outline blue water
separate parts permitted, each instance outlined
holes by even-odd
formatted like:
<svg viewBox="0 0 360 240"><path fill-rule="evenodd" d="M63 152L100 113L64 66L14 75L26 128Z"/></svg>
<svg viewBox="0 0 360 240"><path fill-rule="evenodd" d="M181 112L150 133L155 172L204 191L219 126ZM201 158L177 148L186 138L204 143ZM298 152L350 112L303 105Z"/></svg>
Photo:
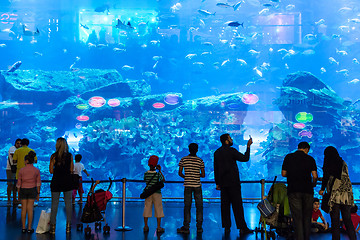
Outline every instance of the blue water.
<svg viewBox="0 0 360 240"><path fill-rule="evenodd" d="M359 115L359 35L360 13L357 1L260 1L256 0L232 1L106 1L86 1L50 3L43 1L10 0L0 2L0 73L0 153L4 168L8 149L17 138L29 137L31 146L37 153L39 161L36 166L40 168L43 179L51 179L48 171L49 157L55 149L55 139L62 136L67 138L73 154L82 153L84 165L94 179L117 178L142 179L150 155L158 155L167 180L182 180L177 174L179 159L187 154L187 145L193 141L199 144L199 155L205 162L206 180L213 180L213 153L220 145L219 136L227 131L234 138L234 146L243 152L250 134L253 140L250 163L239 163L242 180L272 179L276 175L280 175L282 161L286 154L295 150L299 141L308 141L311 145L310 154L316 159L320 177L322 173L323 153L326 146L334 145L348 164L351 180L359 182L360 167L357 163L360 154ZM143 185L129 184L128 195L138 197ZM182 190L182 186L168 185L164 191L169 196ZM203 194L208 197L218 195L210 185ZM260 195L250 187L245 191L248 196ZM8 65L17 68L8 73ZM112 190L117 196L121 191L117 188ZM359 191L354 187L355 196L359 198ZM1 171L0 177L5 179L5 171ZM20 60L22 65L13 65Z"/></svg>

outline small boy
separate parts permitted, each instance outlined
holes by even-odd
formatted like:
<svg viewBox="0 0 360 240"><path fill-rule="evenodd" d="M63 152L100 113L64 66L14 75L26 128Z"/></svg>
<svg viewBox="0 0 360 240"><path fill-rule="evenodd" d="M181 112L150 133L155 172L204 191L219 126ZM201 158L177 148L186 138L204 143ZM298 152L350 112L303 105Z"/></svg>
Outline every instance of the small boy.
<svg viewBox="0 0 360 240"><path fill-rule="evenodd" d="M313 203L312 219L311 230L312 232L317 233L326 232L327 228L328 230L328 225L319 208L320 207L320 203L318 198L314 198ZM319 217L322 221L322 223L317 221Z"/></svg>
<svg viewBox="0 0 360 240"><path fill-rule="evenodd" d="M360 217L357 213L358 209L357 205L353 205L355 206L352 206L350 210L351 214L351 219L356 233L358 233L360 229ZM342 226L345 231L346 231L345 225L343 223L343 226Z"/></svg>
<svg viewBox="0 0 360 240"><path fill-rule="evenodd" d="M83 164L81 163L80 162L82 158L82 155L78 154L75 155L74 173L75 174L79 175L79 188L74 190L73 189L72 198L72 203L75 204L75 199L78 190L80 198L79 202L81 205L82 201L82 197L84 192L82 184L82 172L84 172L88 177L89 175L89 174L86 170Z"/></svg>
<svg viewBox="0 0 360 240"><path fill-rule="evenodd" d="M177 229L178 233L190 234L189 226L190 227L191 214L192 194L194 194L195 203L196 209L196 219L197 233L202 233L203 231L202 225L203 221L203 202L202 189L200 179L201 177L205 177L205 173L204 164L203 160L196 155L198 151L198 144L192 143L188 145L189 151L189 155L182 158L179 163L179 168L178 175L184 179L184 217L183 226ZM183 175L183 169L186 172Z"/></svg>
<svg viewBox="0 0 360 240"><path fill-rule="evenodd" d="M145 233L149 232L148 222L148 218L152 216L152 205L154 205L155 212L155 216L157 219L157 226L156 233L162 233L166 230L161 227L161 220L164 216L162 202L161 188L150 196L145 199L145 203L143 215L144 219L144 226L143 231ZM165 182L165 178L161 171L161 167L158 163L159 158L153 154L149 159L148 164L150 170L144 173L144 179L146 183L146 187L149 187L156 183L161 181ZM157 168L158 172L155 172Z"/></svg>

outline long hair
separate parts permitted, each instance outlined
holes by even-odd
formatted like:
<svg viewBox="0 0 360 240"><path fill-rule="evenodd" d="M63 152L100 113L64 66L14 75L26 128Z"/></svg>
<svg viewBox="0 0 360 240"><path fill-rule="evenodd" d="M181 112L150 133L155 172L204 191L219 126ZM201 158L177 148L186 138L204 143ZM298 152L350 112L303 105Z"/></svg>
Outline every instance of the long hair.
<svg viewBox="0 0 360 240"><path fill-rule="evenodd" d="M68 153L68 144L65 138L61 137L57 139L56 144L56 148L55 157L56 157L58 161L62 162L64 161L63 159L64 155Z"/></svg>
<svg viewBox="0 0 360 240"><path fill-rule="evenodd" d="M324 162L323 169L326 170L330 169L332 170L332 174L337 178L340 179L341 177L342 168L343 160L340 156L336 148L332 146L328 146L324 151Z"/></svg>

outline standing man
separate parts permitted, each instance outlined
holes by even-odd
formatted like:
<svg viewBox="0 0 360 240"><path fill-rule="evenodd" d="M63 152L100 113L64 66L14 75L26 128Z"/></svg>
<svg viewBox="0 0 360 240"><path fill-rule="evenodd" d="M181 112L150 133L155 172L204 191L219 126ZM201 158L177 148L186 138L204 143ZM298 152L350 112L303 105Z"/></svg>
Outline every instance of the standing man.
<svg viewBox="0 0 360 240"><path fill-rule="evenodd" d="M201 186L200 177L205 177L204 163L203 160L196 155L198 151L198 144L192 143L188 146L190 154L182 158L179 163L179 171L178 173L180 177L184 178L184 217L183 226L177 229L177 233L181 233L190 234L189 226L190 227L191 214L192 194L194 193L195 204L196 208L196 219L197 233L202 233L203 231L202 225L203 221L203 203L202 190ZM185 176L183 173L183 168L185 171Z"/></svg>
<svg viewBox="0 0 360 240"><path fill-rule="evenodd" d="M15 180L16 178L16 172L12 172L11 167L11 165L17 165L13 163L13 157L15 150L21 147L21 139L16 139L15 144L14 146L10 147L9 151L8 152L8 157L7 161L6 172L7 180ZM17 193L15 185L13 181L8 181L7 184L7 195L8 199L7 206L11 206L11 193L13 193L13 205L15 205L17 204L16 199L17 199L16 194Z"/></svg>
<svg viewBox="0 0 360 240"><path fill-rule="evenodd" d="M223 145L214 152L214 169L216 189L221 191L221 207L222 227L225 228L225 232L227 235L230 231L231 224L230 207L231 203L237 227L240 231L240 235L252 233L254 232L248 228L245 221L244 212L241 194L241 187L238 168L237 161L244 162L249 161L250 155L250 147L253 142L251 136L247 143L247 149L244 155L231 146L233 145L233 141L229 134L226 133L220 136L220 140Z"/></svg>
<svg viewBox="0 0 360 240"><path fill-rule="evenodd" d="M18 175L21 168L25 167L25 156L31 151L35 152L34 150L28 147L29 143L29 141L27 138L23 138L21 141L21 147L14 152L13 159L14 164L18 164L17 165L16 179L18 179ZM37 163L37 156L36 155L34 159L35 159L34 163ZM37 204L33 205L36 206L36 205ZM21 206L20 204L19 207Z"/></svg>
<svg viewBox="0 0 360 240"><path fill-rule="evenodd" d="M298 145L298 150L293 153L286 155L282 167L282 176L287 178L288 187L287 188L287 192L292 218L294 223L295 239L298 240L309 240L311 231L311 223L313 199L313 188L315 187L317 179L317 167L314 158L308 155L311 146L306 142L300 142Z"/></svg>

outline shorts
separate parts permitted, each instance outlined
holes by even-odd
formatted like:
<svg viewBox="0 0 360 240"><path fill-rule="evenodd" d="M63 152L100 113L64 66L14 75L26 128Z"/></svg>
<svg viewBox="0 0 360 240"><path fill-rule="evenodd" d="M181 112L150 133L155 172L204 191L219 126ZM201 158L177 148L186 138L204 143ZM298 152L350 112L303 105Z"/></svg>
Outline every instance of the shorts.
<svg viewBox="0 0 360 240"><path fill-rule="evenodd" d="M162 197L161 193L155 193L145 199L145 205L143 215L143 217L152 217L152 205L154 205L155 212L155 216L156 218L160 218L164 217L162 202Z"/></svg>
<svg viewBox="0 0 360 240"><path fill-rule="evenodd" d="M37 188L35 187L33 188L20 188L19 195L19 199L36 199L37 195L38 195Z"/></svg>
<svg viewBox="0 0 360 240"><path fill-rule="evenodd" d="M13 179L15 180L16 178L16 173L14 173L10 170L7 169L6 171L6 175L8 180ZM6 183L8 184L6 185L10 186L14 185L14 182L10 181Z"/></svg>

